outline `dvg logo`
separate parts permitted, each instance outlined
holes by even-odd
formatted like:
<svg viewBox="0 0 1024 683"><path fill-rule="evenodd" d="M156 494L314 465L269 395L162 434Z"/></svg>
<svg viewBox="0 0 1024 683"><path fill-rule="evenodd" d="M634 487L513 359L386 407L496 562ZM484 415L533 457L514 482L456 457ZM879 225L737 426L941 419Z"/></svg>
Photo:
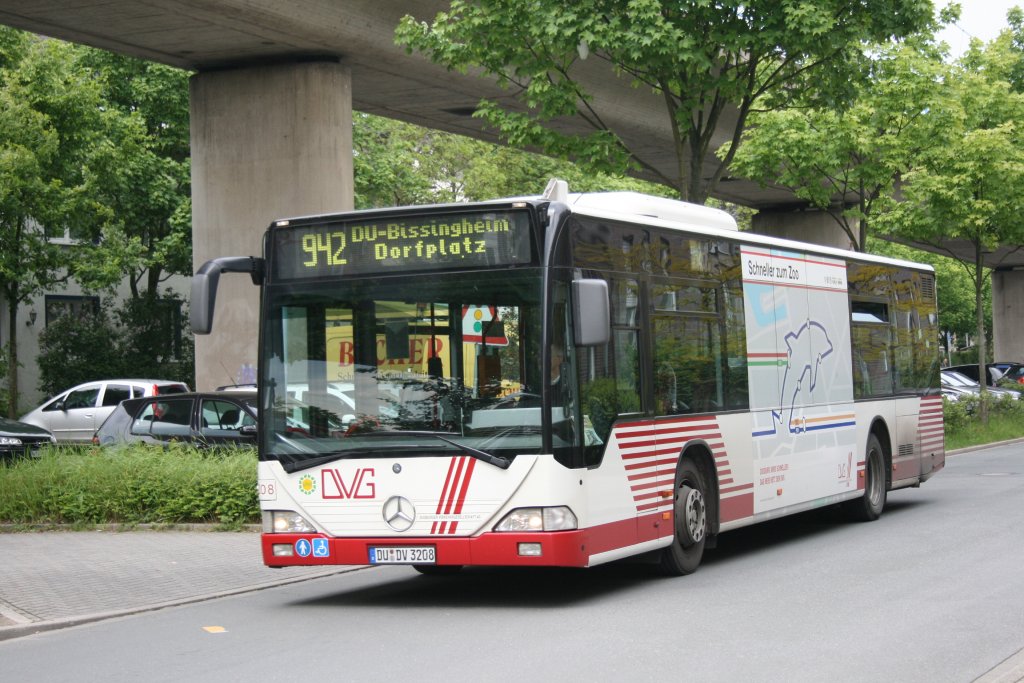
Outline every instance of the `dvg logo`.
<svg viewBox="0 0 1024 683"><path fill-rule="evenodd" d="M382 510L383 518L390 528L397 532L404 532L411 528L415 520L416 514L415 508L409 500L400 496L393 496L384 503Z"/></svg>

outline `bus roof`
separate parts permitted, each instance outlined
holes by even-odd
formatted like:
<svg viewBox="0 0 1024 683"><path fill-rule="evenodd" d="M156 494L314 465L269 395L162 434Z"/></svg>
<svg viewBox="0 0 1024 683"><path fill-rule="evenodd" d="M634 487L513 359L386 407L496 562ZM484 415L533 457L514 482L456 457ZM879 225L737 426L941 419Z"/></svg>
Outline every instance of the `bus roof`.
<svg viewBox="0 0 1024 683"><path fill-rule="evenodd" d="M597 218L683 230L694 230L709 236L732 240L739 239L751 244L793 251L807 251L826 256L887 264L931 272L935 272L931 265L804 242L739 231L734 217L722 210L672 199L631 192L593 193L568 194L564 198L572 213Z"/></svg>
<svg viewBox="0 0 1024 683"><path fill-rule="evenodd" d="M603 192L599 193L585 193L569 195L566 202L574 213L590 215L609 215L615 213L628 215L634 220L639 217L660 219L671 223L677 227L704 230L708 228L715 228L728 231L737 231L738 227L732 215L719 209L672 199L633 192Z"/></svg>

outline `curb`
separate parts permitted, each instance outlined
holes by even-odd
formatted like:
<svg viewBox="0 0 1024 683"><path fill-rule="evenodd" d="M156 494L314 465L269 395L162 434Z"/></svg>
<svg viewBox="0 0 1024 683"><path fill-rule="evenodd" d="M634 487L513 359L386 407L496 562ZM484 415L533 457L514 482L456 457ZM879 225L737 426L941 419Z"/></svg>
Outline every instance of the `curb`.
<svg viewBox="0 0 1024 683"><path fill-rule="evenodd" d="M973 452L1022 443L1024 443L1024 437L1009 440L976 445L950 451L946 451L945 455L949 457L961 455Z"/></svg>
<svg viewBox="0 0 1024 683"><path fill-rule="evenodd" d="M1019 683L1024 680L1024 649L1022 649L974 681L974 683Z"/></svg>
<svg viewBox="0 0 1024 683"><path fill-rule="evenodd" d="M362 566L340 566L311 575L296 577L213 593L122 610L95 613L87 615L45 621L17 624L0 628L0 641L86 624L113 618L127 616L179 606L198 603L236 595L260 591L283 586L371 568Z"/></svg>

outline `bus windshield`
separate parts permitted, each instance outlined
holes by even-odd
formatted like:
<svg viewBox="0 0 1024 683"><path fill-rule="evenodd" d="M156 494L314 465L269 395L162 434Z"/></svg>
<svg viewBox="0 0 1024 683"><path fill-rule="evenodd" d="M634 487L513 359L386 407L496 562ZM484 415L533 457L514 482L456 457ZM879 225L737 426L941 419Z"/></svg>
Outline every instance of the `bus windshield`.
<svg viewBox="0 0 1024 683"><path fill-rule="evenodd" d="M264 334L265 393L262 426L265 447L262 457L281 461L286 469L295 470L343 457L372 457L401 451L403 455L434 455L466 448L507 460L518 454L539 452L542 445L541 412L542 277L538 268L410 276L367 277L268 286L268 306Z"/></svg>

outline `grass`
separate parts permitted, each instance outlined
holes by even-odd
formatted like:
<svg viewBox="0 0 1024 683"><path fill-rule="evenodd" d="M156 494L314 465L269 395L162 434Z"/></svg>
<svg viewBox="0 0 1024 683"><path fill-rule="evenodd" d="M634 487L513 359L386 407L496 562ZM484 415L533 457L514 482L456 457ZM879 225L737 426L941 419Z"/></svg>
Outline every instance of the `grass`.
<svg viewBox="0 0 1024 683"><path fill-rule="evenodd" d="M974 421L952 432L947 428L945 446L947 451L1020 438L1024 438L1024 420L1019 417L1002 415L990 416L987 426L978 421Z"/></svg>
<svg viewBox="0 0 1024 683"><path fill-rule="evenodd" d="M983 424L978 417L980 410L979 399L972 397L963 397L955 403L944 399L945 447L947 451L1024 437L1024 399L1016 400L1006 397L996 400L988 399L988 422Z"/></svg>
<svg viewBox="0 0 1024 683"><path fill-rule="evenodd" d="M65 525L84 527L107 523L128 526L143 524L169 525L201 523L219 525L226 529L235 529L260 520L256 492L256 455L252 449L232 449L208 452L182 445L173 445L167 449L136 446L115 449L85 448L54 448L43 451L40 458L20 460L0 467L0 523L15 525Z"/></svg>

